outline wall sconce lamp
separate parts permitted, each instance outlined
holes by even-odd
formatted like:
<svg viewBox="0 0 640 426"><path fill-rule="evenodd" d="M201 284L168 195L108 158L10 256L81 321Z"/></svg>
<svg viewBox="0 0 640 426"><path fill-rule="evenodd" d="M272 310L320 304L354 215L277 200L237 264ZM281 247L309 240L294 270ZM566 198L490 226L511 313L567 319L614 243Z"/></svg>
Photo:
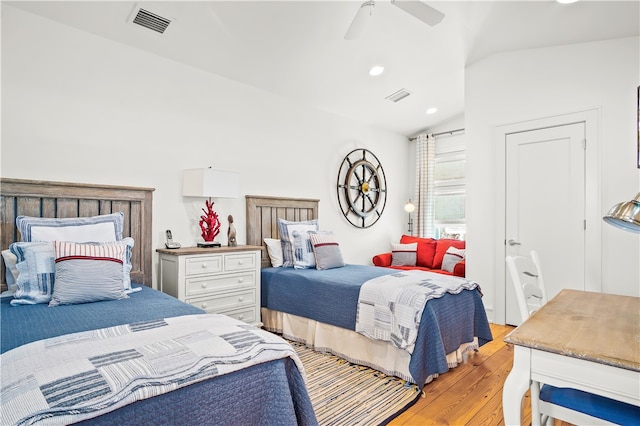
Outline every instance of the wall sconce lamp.
<svg viewBox="0 0 640 426"><path fill-rule="evenodd" d="M213 209L213 203L212 198L237 198L239 195L239 173L215 170L210 167L209 168L189 169L183 171L183 196L194 197L208 197L208 201L205 202L205 206L202 210L204 214L200 216L199 223L202 233L203 242L198 242L197 247L221 247L220 243L214 241L215 237L220 233L220 221L217 214Z"/></svg>
<svg viewBox="0 0 640 426"><path fill-rule="evenodd" d="M413 228L413 224L412 217L411 213L415 210L415 206L412 202L410 198L405 205L404 209L408 214L409 215L408 220L408 232L412 237Z"/></svg>
<svg viewBox="0 0 640 426"><path fill-rule="evenodd" d="M640 194L639 192L633 200L619 203L613 206L603 218L604 221L621 229L636 233L640 233Z"/></svg>

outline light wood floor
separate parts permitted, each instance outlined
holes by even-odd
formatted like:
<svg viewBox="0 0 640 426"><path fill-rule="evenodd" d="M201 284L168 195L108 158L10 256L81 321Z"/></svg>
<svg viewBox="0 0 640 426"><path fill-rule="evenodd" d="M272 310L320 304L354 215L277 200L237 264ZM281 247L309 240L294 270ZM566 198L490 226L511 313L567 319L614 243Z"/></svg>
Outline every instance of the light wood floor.
<svg viewBox="0 0 640 426"><path fill-rule="evenodd" d="M503 339L514 327L491 324L494 340L482 346L478 352L470 355L468 361L436 379L424 387L425 395L409 409L391 422L391 426L457 425L504 425L502 410L502 391L504 382L511 369L513 361L513 347L504 343ZM522 425L531 425L531 413L528 392L523 401L523 414ZM567 423L556 422L555 426L571 426Z"/></svg>

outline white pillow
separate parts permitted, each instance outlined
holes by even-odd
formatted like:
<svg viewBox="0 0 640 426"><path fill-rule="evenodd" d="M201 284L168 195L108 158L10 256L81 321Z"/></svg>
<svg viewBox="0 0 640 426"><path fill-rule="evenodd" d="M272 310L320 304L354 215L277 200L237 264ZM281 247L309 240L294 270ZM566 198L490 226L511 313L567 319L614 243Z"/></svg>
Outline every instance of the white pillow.
<svg viewBox="0 0 640 426"><path fill-rule="evenodd" d="M264 241L267 247L267 251L271 262L272 267L281 267L283 264L283 257L281 241L280 239L264 238Z"/></svg>
<svg viewBox="0 0 640 426"><path fill-rule="evenodd" d="M48 218L21 216L16 217L16 225L20 233L22 242L43 241L105 242L122 240L123 234L124 212L119 212L110 214L90 217L68 218Z"/></svg>

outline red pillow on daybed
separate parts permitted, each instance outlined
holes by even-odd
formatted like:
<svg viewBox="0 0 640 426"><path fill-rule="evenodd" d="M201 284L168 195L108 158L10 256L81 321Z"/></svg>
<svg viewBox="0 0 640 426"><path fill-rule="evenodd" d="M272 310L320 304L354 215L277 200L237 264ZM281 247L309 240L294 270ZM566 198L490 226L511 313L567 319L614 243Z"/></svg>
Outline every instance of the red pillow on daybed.
<svg viewBox="0 0 640 426"><path fill-rule="evenodd" d="M433 269L441 269L444 256L448 248L452 246L458 249L465 249L466 241L454 239L438 239L435 250L435 255L433 261Z"/></svg>

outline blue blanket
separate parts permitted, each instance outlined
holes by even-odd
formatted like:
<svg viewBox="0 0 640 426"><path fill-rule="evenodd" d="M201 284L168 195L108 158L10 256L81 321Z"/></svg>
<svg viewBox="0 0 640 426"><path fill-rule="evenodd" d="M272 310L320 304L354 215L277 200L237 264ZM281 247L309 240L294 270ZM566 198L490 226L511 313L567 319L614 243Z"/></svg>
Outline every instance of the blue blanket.
<svg viewBox="0 0 640 426"><path fill-rule="evenodd" d="M0 353L30 342L67 334L136 322L140 322L183 315L204 313L204 311L191 305L183 303L168 295L145 286L133 284L134 288L142 288L142 290L132 293L128 299L105 301L73 305L64 305L50 308L45 304L10 306L10 298L2 298L0 306L0 315L2 330L0 338Z"/></svg>
<svg viewBox="0 0 640 426"><path fill-rule="evenodd" d="M292 314L350 330L355 330L357 312L356 308L361 285L367 280L396 272L396 270L362 265L347 265L344 267L325 270L284 268L266 268L262 270L261 279L261 292L262 306L274 310Z"/></svg>
<svg viewBox="0 0 640 426"><path fill-rule="evenodd" d="M162 424L203 425L215 418L216 425L258 424L270 425L291 424L318 424L300 371L291 359L286 358L257 365L185 387L181 389L127 405L113 412L88 420L87 424ZM201 310L155 290L142 286L142 290L131 295L130 299L64 306L50 308L46 304L36 305L11 306L8 299L3 299L0 308L2 353L32 341L78 332L130 323L147 321L192 314L202 314ZM4 407L0 407L0 421Z"/></svg>
<svg viewBox="0 0 640 426"><path fill-rule="evenodd" d="M274 310L312 319L320 322L355 331L358 298L361 286L370 279L398 272L393 269L362 265L348 265L344 267L327 270L280 268L266 268L262 270L261 293L262 306ZM471 341L477 336L480 347L493 339L479 289L463 290L460 294L446 294L440 298L429 301L423 311L417 338L409 366L409 370L418 385L422 386L429 375L445 373L449 369L445 354L455 351L460 345Z"/></svg>

